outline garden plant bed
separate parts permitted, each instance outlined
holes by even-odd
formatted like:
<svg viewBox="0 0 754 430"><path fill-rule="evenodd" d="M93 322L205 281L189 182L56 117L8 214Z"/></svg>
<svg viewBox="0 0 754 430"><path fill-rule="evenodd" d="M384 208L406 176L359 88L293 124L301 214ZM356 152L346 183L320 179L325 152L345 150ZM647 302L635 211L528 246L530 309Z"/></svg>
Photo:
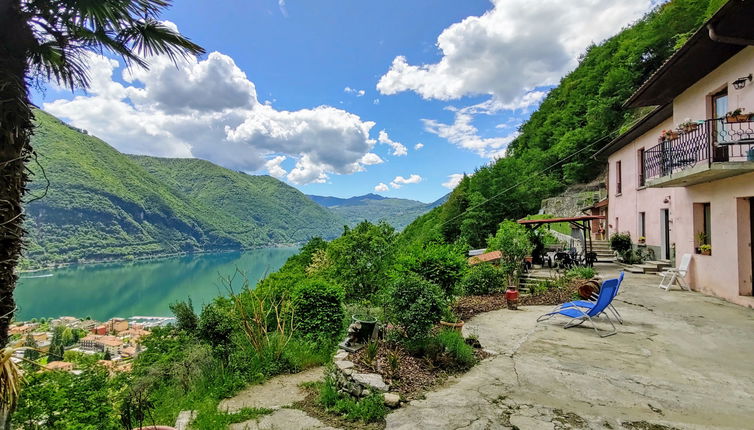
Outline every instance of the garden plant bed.
<svg viewBox="0 0 754 430"><path fill-rule="evenodd" d="M347 430L380 430L384 429L386 424L384 419L377 422L367 423L360 421L347 420L339 415L325 410L319 400L319 387L322 383L306 384L301 387L307 393L304 399L292 404L292 408L298 409L303 411L308 415L315 418L332 427Z"/></svg>
<svg viewBox="0 0 754 430"><path fill-rule="evenodd" d="M465 296L458 299L453 306L453 312L460 319L466 321L477 314L507 308L507 303L504 292L495 294L485 295ZM537 294L519 295L518 306L550 305L554 306L574 299L579 285L585 281L581 279L573 279L564 287L551 288L546 291Z"/></svg>
<svg viewBox="0 0 754 430"><path fill-rule="evenodd" d="M356 371L367 373L376 373L381 375L384 381L390 385L391 391L400 394L402 400L407 401L421 397L425 392L444 382L449 375L461 373L466 370L442 367L426 358L421 358L413 356L399 343L387 341L380 341L376 357L371 364L368 358L367 347L351 355ZM475 348L474 353L478 361L490 356L480 348ZM395 373L391 372L390 359L391 354L398 360Z"/></svg>

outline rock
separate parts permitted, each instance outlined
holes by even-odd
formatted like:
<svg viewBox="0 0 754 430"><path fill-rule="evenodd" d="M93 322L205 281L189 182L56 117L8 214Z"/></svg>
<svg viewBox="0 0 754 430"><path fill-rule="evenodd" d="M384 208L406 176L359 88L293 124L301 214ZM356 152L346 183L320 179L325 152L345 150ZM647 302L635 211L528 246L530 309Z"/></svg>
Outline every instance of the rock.
<svg viewBox="0 0 754 430"><path fill-rule="evenodd" d="M340 350L334 357L334 361L338 361L345 360L347 357L348 359L349 354L348 352L344 350Z"/></svg>
<svg viewBox="0 0 754 430"><path fill-rule="evenodd" d="M364 389L361 394L362 397L367 397L371 395L373 393L368 389Z"/></svg>
<svg viewBox="0 0 754 430"><path fill-rule="evenodd" d="M176 420L175 426L176 430L186 430L189 428L189 424L196 418L196 411L190 410L182 410L179 414Z"/></svg>
<svg viewBox="0 0 754 430"><path fill-rule="evenodd" d="M382 379L381 375L377 374L366 374L356 373L351 376L355 381L363 385L368 386L372 388L377 391L381 391L383 392L388 391L389 387Z"/></svg>
<svg viewBox="0 0 754 430"><path fill-rule="evenodd" d="M342 360L340 361L336 361L335 363L336 367L342 371L344 370L353 368L355 366L353 362L349 361Z"/></svg>
<svg viewBox="0 0 754 430"><path fill-rule="evenodd" d="M342 370L342 372L343 375L347 375L349 376L353 374L353 369L346 369Z"/></svg>
<svg viewBox="0 0 754 430"><path fill-rule="evenodd" d="M383 394L384 400L384 404L389 407L394 408L399 407L400 405L400 395L393 393L388 392Z"/></svg>

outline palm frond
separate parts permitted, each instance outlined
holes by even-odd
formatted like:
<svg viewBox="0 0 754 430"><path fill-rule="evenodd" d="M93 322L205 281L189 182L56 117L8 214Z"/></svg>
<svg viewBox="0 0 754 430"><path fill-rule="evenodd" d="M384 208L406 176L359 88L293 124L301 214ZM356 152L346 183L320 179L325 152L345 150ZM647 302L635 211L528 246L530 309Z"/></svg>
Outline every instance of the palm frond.
<svg viewBox="0 0 754 430"><path fill-rule="evenodd" d="M15 406L19 398L21 385L23 377L17 365L11 358L14 352L13 348L6 347L0 350L0 404L12 410Z"/></svg>
<svg viewBox="0 0 754 430"><path fill-rule="evenodd" d="M204 49L187 38L174 31L160 22L152 19L148 19L136 22L130 27L125 29L119 34L118 38L124 45L131 46L140 56L167 55L174 63L179 56L182 57L204 53Z"/></svg>

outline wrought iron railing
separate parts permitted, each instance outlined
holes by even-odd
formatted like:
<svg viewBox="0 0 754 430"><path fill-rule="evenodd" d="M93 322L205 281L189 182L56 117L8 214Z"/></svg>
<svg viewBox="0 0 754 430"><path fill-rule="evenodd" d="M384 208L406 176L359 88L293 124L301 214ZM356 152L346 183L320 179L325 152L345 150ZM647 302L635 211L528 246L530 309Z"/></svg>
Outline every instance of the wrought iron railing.
<svg viewBox="0 0 754 430"><path fill-rule="evenodd" d="M730 119L720 118L705 121L686 126L685 130L668 133L661 139L657 145L644 151L644 169L643 178L647 181L665 176L671 176L686 169L702 164L710 165L714 162L741 161L754 161L754 121L746 120L732 123Z"/></svg>

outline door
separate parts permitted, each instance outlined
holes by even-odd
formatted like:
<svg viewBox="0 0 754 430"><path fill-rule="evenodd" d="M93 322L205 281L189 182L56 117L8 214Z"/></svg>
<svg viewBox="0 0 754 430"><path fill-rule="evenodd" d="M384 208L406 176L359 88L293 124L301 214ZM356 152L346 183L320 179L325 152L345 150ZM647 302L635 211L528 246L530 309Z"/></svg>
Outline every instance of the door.
<svg viewBox="0 0 754 430"><path fill-rule="evenodd" d="M714 118L719 120L714 122L713 134L716 145L713 145L713 161L728 161L728 148L725 146L719 146L719 144L726 141L727 132L725 131L726 124L724 119L728 111L728 96L727 89L726 89L712 96L712 99Z"/></svg>
<svg viewBox="0 0 754 430"><path fill-rule="evenodd" d="M749 206L750 228L750 239L749 246L751 254L751 261L750 284L752 287L751 295L754 296L754 197L749 199Z"/></svg>
<svg viewBox="0 0 754 430"><path fill-rule="evenodd" d="M670 260L670 236L669 213L669 209L662 209L661 212L661 253L663 259Z"/></svg>

